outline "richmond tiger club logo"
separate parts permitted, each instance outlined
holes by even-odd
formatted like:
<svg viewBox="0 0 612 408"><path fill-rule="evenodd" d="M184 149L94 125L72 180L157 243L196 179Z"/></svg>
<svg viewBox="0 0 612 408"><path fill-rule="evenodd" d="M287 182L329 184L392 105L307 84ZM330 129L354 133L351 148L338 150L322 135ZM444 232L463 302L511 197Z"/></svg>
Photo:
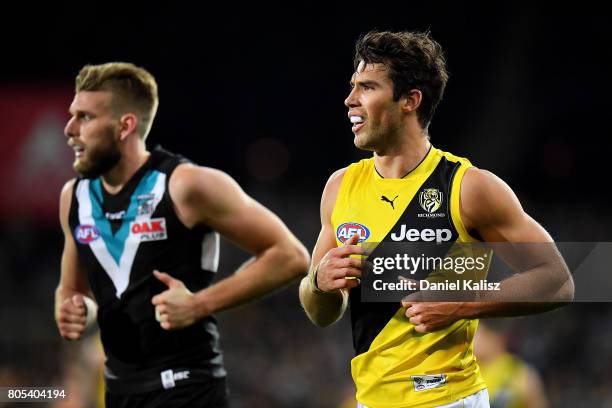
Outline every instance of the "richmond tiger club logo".
<svg viewBox="0 0 612 408"><path fill-rule="evenodd" d="M447 215L444 213L437 213L435 212L441 208L443 201L443 193L435 188L424 188L419 194L419 205L427 212L418 214L418 217L433 218L444 217Z"/></svg>

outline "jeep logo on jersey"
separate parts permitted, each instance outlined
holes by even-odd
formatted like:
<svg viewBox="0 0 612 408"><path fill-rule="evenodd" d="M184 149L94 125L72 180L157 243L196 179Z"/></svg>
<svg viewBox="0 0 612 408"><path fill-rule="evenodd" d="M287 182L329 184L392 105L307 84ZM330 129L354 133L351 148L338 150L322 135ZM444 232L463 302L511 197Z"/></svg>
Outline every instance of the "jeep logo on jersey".
<svg viewBox="0 0 612 408"><path fill-rule="evenodd" d="M78 225L74 231L74 235L77 241L81 244L88 244L100 238L100 233L96 226L92 225Z"/></svg>
<svg viewBox="0 0 612 408"><path fill-rule="evenodd" d="M167 239L166 221L165 218L157 218L155 219L145 220L140 222L136 221L130 224L130 229L131 233L139 236L141 242L163 240Z"/></svg>
<svg viewBox="0 0 612 408"><path fill-rule="evenodd" d="M343 243L354 235L358 233L360 237L358 242L360 243L368 239L370 232L368 228L364 225L358 223L352 222L344 223L339 226L336 233L338 240Z"/></svg>
<svg viewBox="0 0 612 408"><path fill-rule="evenodd" d="M423 209L429 213L432 213L436 211L441 207L443 199L443 193L437 189L433 188L427 188L419 193L419 203Z"/></svg>
<svg viewBox="0 0 612 408"><path fill-rule="evenodd" d="M405 240L414 242L417 241L421 241L430 242L435 241L438 243L448 241L450 241L452 237L452 232L448 229L424 229L420 230L415 228L409 229L403 224L400 228L399 232L395 232L391 234L391 239L394 241L403 241Z"/></svg>

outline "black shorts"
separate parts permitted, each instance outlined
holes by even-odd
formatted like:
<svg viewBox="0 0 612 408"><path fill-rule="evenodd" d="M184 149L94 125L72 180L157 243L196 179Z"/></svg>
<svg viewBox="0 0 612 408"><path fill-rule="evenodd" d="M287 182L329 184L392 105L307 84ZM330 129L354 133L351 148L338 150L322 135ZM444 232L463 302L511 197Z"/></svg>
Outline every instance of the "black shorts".
<svg viewBox="0 0 612 408"><path fill-rule="evenodd" d="M125 395L108 393L105 394L105 400L106 408L155 408L159 407L170 408L186 408L190 407L199 408L229 408L228 391L225 378L220 379L214 379L204 383L195 383L168 389L164 389L138 394Z"/></svg>

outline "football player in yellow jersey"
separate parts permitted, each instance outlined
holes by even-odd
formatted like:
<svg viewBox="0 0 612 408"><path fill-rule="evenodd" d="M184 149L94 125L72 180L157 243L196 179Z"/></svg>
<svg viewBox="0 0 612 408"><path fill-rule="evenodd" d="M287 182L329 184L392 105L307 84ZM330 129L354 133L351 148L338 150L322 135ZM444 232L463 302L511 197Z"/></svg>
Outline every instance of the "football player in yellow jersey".
<svg viewBox="0 0 612 408"><path fill-rule="evenodd" d="M509 298L480 296L477 302L428 302L404 301L400 303L362 302L359 286L362 270L363 242L399 241L553 243L551 236L524 211L510 187L490 172L472 167L469 161L434 148L429 141L428 126L444 91L448 77L442 48L425 32L370 32L357 41L350 95L345 99L356 147L373 152L373 157L336 171L327 182L321 198L321 229L312 257L310 272L300 285L300 300L309 318L318 326L327 326L339 319L350 302L353 339L356 354L351 363L359 407L380 408L426 407L489 407L487 391L473 354L473 340L479 317L519 315L552 309L573 299L573 281L560 255L554 250L530 272L539 274L535 286L528 273L517 274L501 283L507 294L527 288L546 286L555 295L540 303L499 302Z"/></svg>
<svg viewBox="0 0 612 408"><path fill-rule="evenodd" d="M549 405L542 380L538 372L530 365L517 356L510 353L507 348L507 339L504 333L508 331L496 321L492 321L485 324L480 324L475 338L474 349L480 367L488 389L492 408L547 408Z"/></svg>

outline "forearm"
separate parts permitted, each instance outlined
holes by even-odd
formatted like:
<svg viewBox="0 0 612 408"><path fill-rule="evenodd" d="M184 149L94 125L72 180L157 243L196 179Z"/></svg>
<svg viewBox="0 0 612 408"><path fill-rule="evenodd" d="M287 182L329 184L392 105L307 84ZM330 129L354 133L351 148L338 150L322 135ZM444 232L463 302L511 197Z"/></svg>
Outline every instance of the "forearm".
<svg viewBox="0 0 612 408"><path fill-rule="evenodd" d="M513 276L501 282L499 292L489 291L480 291L477 295L477 302L467 302L464 312L468 318L491 317L508 317L540 313L552 310L571 303L574 292L574 285L572 277L566 269L551 268L550 264L543 265Z"/></svg>
<svg viewBox="0 0 612 408"><path fill-rule="evenodd" d="M341 318L346 308L348 301L348 295L344 292L339 290L332 292L319 292L312 289L309 276L302 279L299 290L299 295L300 301L307 315L312 322L318 326L325 327L330 325Z"/></svg>
<svg viewBox="0 0 612 408"><path fill-rule="evenodd" d="M257 257L253 258L248 261L232 275L207 288L195 293L193 300L197 315L203 317L216 312L240 305L264 296L282 287L306 273L309 257L301 245L279 245L271 247L266 250Z"/></svg>
<svg viewBox="0 0 612 408"><path fill-rule="evenodd" d="M555 302L464 302L461 306L459 314L461 318L468 319L521 316L546 312L566 305L569 303Z"/></svg>

